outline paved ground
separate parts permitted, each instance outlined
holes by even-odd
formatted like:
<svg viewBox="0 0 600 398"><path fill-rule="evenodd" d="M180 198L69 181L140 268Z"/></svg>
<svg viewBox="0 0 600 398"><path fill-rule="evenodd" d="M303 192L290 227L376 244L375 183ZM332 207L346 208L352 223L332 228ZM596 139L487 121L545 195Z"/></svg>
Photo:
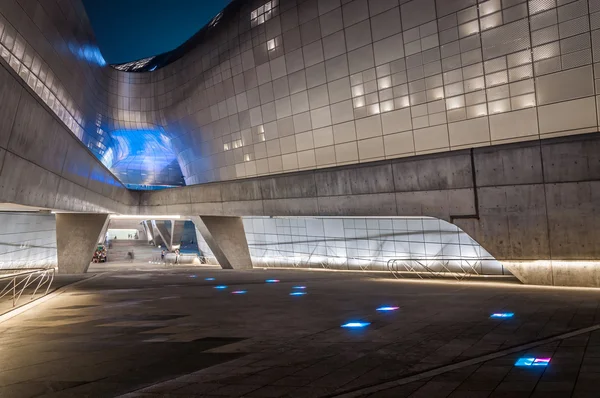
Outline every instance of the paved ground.
<svg viewBox="0 0 600 398"><path fill-rule="evenodd" d="M382 280L359 274L321 272L260 270L239 272L211 269L145 268L140 271L113 271L88 280L0 325L0 397L224 397L315 397L338 396L405 397L600 397L600 348L599 291L587 289L550 289L498 284ZM516 368L512 365L520 356L551 357L549 367ZM348 330L339 326L353 319L372 323L363 330ZM490 319L491 312L515 312L512 319ZM398 306L399 310L384 314L375 310L382 305ZM296 286L306 286L306 296L290 296ZM265 283L265 279L279 279L280 283ZM237 290L246 290L247 294L231 294ZM226 285L227 289L215 289L215 285Z"/></svg>

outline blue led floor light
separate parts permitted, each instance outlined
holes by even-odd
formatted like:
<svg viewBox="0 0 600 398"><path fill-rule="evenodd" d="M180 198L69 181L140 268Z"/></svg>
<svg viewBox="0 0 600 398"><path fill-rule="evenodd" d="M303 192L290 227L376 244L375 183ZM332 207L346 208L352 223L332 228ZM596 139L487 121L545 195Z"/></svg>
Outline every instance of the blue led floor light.
<svg viewBox="0 0 600 398"><path fill-rule="evenodd" d="M214 287L216 289L217 289L224 290L222 289L227 289L227 286L223 285L219 285Z"/></svg>
<svg viewBox="0 0 600 398"><path fill-rule="evenodd" d="M204 279L207 281L213 281L216 279L213 277L209 277Z"/></svg>
<svg viewBox="0 0 600 398"><path fill-rule="evenodd" d="M245 290L236 290L238 291L233 291L232 294L237 294L235 295L241 294L245 294L248 292Z"/></svg>
<svg viewBox="0 0 600 398"><path fill-rule="evenodd" d="M342 328L352 328L350 329L359 328L363 328L368 326L371 324L368 322L364 322L352 321L341 325Z"/></svg>
<svg viewBox="0 0 600 398"><path fill-rule="evenodd" d="M294 286L293 289L303 290L306 289L306 286Z"/></svg>
<svg viewBox="0 0 600 398"><path fill-rule="evenodd" d="M514 313L494 313L489 317L492 318L497 319L508 318L512 318L514 315Z"/></svg>
<svg viewBox="0 0 600 398"><path fill-rule="evenodd" d="M545 367L546 365L547 367L550 362L551 358L544 358L526 357L522 357L524 358L520 358L515 362L514 366L523 367L536 366L540 366Z"/></svg>
<svg viewBox="0 0 600 398"><path fill-rule="evenodd" d="M399 307L395 306L383 306L378 308L375 310L382 312L386 312L395 311L399 309Z"/></svg>
<svg viewBox="0 0 600 398"><path fill-rule="evenodd" d="M268 279L264 281L267 283L278 283L281 281L277 279Z"/></svg>
<svg viewBox="0 0 600 398"><path fill-rule="evenodd" d="M293 292L288 295L292 296L299 296L306 295L306 292Z"/></svg>

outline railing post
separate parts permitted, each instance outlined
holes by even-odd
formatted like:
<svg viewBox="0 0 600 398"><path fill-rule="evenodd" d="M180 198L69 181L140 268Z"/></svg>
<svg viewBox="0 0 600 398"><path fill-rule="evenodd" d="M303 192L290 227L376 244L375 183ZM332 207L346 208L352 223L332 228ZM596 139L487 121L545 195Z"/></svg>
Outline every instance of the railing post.
<svg viewBox="0 0 600 398"><path fill-rule="evenodd" d="M14 277L13 280L13 307L15 307L16 288L16 277Z"/></svg>

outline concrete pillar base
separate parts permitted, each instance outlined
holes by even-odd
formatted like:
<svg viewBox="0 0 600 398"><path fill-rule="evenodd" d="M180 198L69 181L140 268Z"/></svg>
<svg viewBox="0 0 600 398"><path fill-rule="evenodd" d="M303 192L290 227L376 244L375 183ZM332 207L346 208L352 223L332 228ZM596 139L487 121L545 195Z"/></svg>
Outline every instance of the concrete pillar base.
<svg viewBox="0 0 600 398"><path fill-rule="evenodd" d="M600 261L594 260L585 261L585 260L568 261L552 260L536 260L532 261L502 261L512 274L525 284L576 287L600 287Z"/></svg>
<svg viewBox="0 0 600 398"><path fill-rule="evenodd" d="M191 218L200 233L208 245L223 269L252 269L252 263L241 217L209 216L196 216Z"/></svg>
<svg viewBox="0 0 600 398"><path fill-rule="evenodd" d="M108 225L109 217L107 214L56 213L56 229L58 272L64 274L79 274L87 272L93 256L96 247Z"/></svg>

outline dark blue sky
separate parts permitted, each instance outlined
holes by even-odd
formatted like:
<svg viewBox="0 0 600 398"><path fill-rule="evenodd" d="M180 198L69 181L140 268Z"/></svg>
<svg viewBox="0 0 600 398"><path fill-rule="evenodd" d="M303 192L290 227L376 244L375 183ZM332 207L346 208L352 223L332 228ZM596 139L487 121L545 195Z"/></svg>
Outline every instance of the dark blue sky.
<svg viewBox="0 0 600 398"><path fill-rule="evenodd" d="M184 42L203 27L221 10L232 0L83 0L101 51L104 58L109 64L123 63L170 51Z"/></svg>

